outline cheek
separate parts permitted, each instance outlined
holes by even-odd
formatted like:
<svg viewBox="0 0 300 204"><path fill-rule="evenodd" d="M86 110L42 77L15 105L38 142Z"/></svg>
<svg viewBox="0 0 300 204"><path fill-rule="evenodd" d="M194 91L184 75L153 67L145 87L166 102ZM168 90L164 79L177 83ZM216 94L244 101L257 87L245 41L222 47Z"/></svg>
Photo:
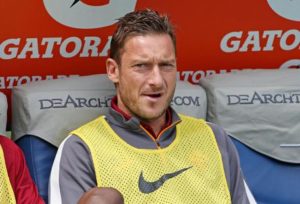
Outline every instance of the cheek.
<svg viewBox="0 0 300 204"><path fill-rule="evenodd" d="M138 95L140 85L139 84L138 80L135 79L131 77L125 77L120 80L119 88L121 93L122 91L123 95L127 95L127 97L136 97L136 95Z"/></svg>
<svg viewBox="0 0 300 204"><path fill-rule="evenodd" d="M124 76L123 81L124 81L124 85L126 84L127 87L135 91L139 89L142 86L144 77L142 76L132 74L130 75Z"/></svg>
<svg viewBox="0 0 300 204"><path fill-rule="evenodd" d="M176 85L176 75L174 76L170 76L167 78L167 82L166 82L168 86L169 89L174 89Z"/></svg>

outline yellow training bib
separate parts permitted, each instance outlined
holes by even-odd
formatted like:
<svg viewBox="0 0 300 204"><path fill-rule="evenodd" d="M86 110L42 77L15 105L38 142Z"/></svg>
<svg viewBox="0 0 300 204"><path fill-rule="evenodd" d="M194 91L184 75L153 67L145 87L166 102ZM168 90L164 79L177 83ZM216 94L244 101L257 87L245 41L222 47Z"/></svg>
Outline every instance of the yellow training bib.
<svg viewBox="0 0 300 204"><path fill-rule="evenodd" d="M135 203L142 203L183 204L181 203L196 204L222 204L231 203L230 195L223 167L221 155L214 135L211 129L205 121L181 115L182 122L176 126L176 138L172 144L163 149L138 149L128 144L124 141L114 132L106 121L103 116L83 126L73 132L73 134L77 135L87 144L90 149L94 164L97 182L99 187L112 187L118 189L123 195L126 203L130 204Z"/></svg>
<svg viewBox="0 0 300 204"><path fill-rule="evenodd" d="M15 204L16 202L14 193L9 179L6 166L5 159L2 147L0 144L0 203L3 204Z"/></svg>

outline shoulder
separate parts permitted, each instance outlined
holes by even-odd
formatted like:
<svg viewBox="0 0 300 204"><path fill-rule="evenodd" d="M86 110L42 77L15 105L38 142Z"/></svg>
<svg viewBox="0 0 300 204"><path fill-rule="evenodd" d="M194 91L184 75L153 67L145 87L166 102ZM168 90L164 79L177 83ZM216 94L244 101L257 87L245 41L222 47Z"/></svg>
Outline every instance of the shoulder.
<svg viewBox="0 0 300 204"><path fill-rule="evenodd" d="M231 140L226 131L220 126L214 123L208 122L206 122L209 127L211 128L213 132L217 142L221 151L223 150L230 151L231 149L235 149Z"/></svg>
<svg viewBox="0 0 300 204"><path fill-rule="evenodd" d="M82 194L91 188L96 186L96 182L94 169L92 160L90 152L88 147L80 138L75 135L71 135L66 138L60 145L58 150L52 167L50 179L49 183L49 187L50 203L77 203L77 202Z"/></svg>
<svg viewBox="0 0 300 204"><path fill-rule="evenodd" d="M80 138L75 135L70 135L63 141L59 147L59 151L56 156L57 157L74 159L77 157L77 159L80 158L86 158L87 155L90 155L90 152L88 147L84 141Z"/></svg>
<svg viewBox="0 0 300 204"><path fill-rule="evenodd" d="M237 167L239 164L239 156L237 151L236 148L227 132L221 127L218 125L213 123L207 122L207 123L211 128L215 136L220 152L221 153L224 165L226 166L228 165L230 169L232 166Z"/></svg>
<svg viewBox="0 0 300 204"><path fill-rule="evenodd" d="M21 151L19 147L10 139L4 136L0 135L0 143L2 147L3 151L6 157L7 156L18 155Z"/></svg>
<svg viewBox="0 0 300 204"><path fill-rule="evenodd" d="M52 167L52 171L56 171L59 172L60 176L61 177L57 179L66 179L65 175L77 175L80 179L80 177L84 177L88 175L94 175L94 169L91 154L89 148L85 143L83 143L85 142L75 135L70 135L65 139L59 147L59 148L56 154L55 160Z"/></svg>
<svg viewBox="0 0 300 204"><path fill-rule="evenodd" d="M11 149L15 148L18 148L16 144L10 139L4 136L0 135L0 142L1 146L4 146L8 148L13 148Z"/></svg>
<svg viewBox="0 0 300 204"><path fill-rule="evenodd" d="M229 135L227 134L225 130L218 125L211 123L206 123L211 127L214 133L220 151L222 156L223 165L225 173L226 178L228 183L229 189L231 193L233 203L249 203L248 200L248 196L245 189L243 176L242 172L240 168L239 160L239 156L234 144L231 140Z"/></svg>

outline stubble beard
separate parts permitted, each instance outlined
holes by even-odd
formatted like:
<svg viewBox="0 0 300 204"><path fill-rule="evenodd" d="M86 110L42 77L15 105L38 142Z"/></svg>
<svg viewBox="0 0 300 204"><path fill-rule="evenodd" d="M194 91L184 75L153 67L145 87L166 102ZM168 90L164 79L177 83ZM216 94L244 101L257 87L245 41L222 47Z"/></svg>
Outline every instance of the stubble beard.
<svg viewBox="0 0 300 204"><path fill-rule="evenodd" d="M136 117L140 119L141 121L146 122L150 122L160 118L162 116L166 113L166 111L170 105L171 102L175 92L175 88L173 91L173 92L167 100L167 101L164 105L164 106L160 112L156 114L146 113L140 108L138 103L131 102L131 100L126 97L122 97L123 94L121 92L120 95L121 97L124 105L131 115ZM158 105L160 105L159 103Z"/></svg>

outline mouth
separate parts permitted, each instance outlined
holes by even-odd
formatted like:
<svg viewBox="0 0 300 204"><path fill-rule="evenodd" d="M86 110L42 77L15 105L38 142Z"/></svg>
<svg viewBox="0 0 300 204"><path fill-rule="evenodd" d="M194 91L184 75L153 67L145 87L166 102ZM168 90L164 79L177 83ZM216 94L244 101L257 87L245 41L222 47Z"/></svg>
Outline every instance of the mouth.
<svg viewBox="0 0 300 204"><path fill-rule="evenodd" d="M143 94L143 95L152 100L156 100L162 97L163 94L161 93L146 93L148 94Z"/></svg>
<svg viewBox="0 0 300 204"><path fill-rule="evenodd" d="M157 98L161 97L162 94L158 93L156 94L149 94L148 96L150 97Z"/></svg>

